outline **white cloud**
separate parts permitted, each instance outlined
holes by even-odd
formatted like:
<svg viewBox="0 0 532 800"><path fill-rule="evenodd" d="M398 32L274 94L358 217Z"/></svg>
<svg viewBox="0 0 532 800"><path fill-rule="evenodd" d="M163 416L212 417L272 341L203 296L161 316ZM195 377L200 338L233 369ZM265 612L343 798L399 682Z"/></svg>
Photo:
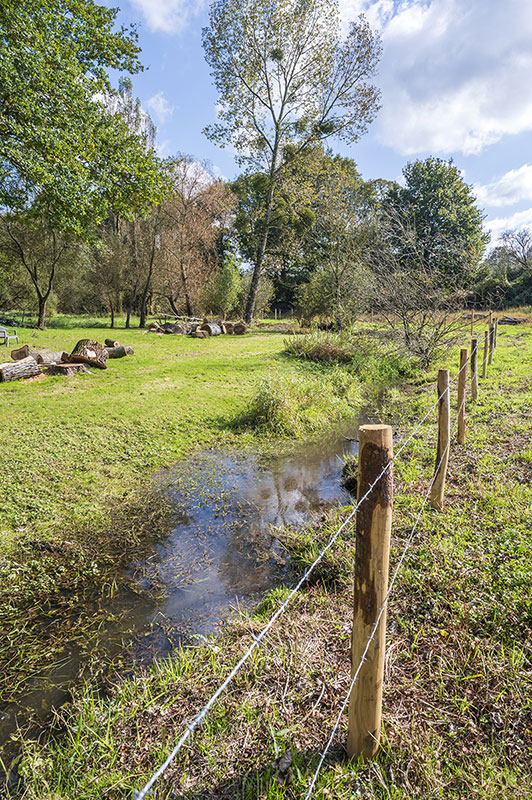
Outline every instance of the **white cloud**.
<svg viewBox="0 0 532 800"><path fill-rule="evenodd" d="M341 11L345 19L363 11L372 25L381 31L384 49L378 82L382 90L382 109L377 119L375 130L380 141L406 155L428 151L444 154L459 152L466 154L478 153L504 136L532 130L532 94L529 89L532 66L532 8L529 0L424 0L345 0L341 0Z"/></svg>
<svg viewBox="0 0 532 800"><path fill-rule="evenodd" d="M155 115L156 121L162 124L173 114L174 108L168 101L163 91L160 91L147 100L146 107Z"/></svg>
<svg viewBox="0 0 532 800"><path fill-rule="evenodd" d="M519 229L527 227L532 227L532 207L525 210L517 212L508 217L485 220L484 227L491 232L492 237L491 242L492 246L496 244L496 240L504 231L509 230Z"/></svg>
<svg viewBox="0 0 532 800"><path fill-rule="evenodd" d="M510 170L498 179L490 183L483 185L476 185L473 187L480 205L497 207L508 206L524 201L532 201L532 164L526 164L517 169Z"/></svg>
<svg viewBox="0 0 532 800"><path fill-rule="evenodd" d="M131 0L133 6L140 10L145 18L149 28L153 31L161 31L167 33L180 33L205 5L205 0Z"/></svg>

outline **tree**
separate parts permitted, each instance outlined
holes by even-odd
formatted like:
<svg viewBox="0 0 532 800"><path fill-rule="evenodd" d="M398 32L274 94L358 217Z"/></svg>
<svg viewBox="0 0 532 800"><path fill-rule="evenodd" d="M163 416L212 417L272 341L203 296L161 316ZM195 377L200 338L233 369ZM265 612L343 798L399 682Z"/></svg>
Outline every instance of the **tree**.
<svg viewBox="0 0 532 800"><path fill-rule="evenodd" d="M22 266L30 280L37 298L38 327L44 330L47 303L52 293L55 277L59 270L70 264L83 247L79 239L71 234L58 231L47 223L47 219L37 219L32 215L10 215L6 214L2 217L0 232L0 248L5 258Z"/></svg>
<svg viewBox="0 0 532 800"><path fill-rule="evenodd" d="M183 156L168 162L172 185L171 193L162 205L160 243L163 256L162 266L158 281L158 289L167 299L175 315L183 311L190 317L201 303L205 292L205 288L218 266L218 240L234 208L234 197L222 182L213 178L206 166L189 156Z"/></svg>
<svg viewBox="0 0 532 800"><path fill-rule="evenodd" d="M233 253L227 251L224 255L222 262L208 285L205 298L205 306L207 310L221 315L223 319L227 319L236 306L237 302L242 286L242 277L237 258Z"/></svg>
<svg viewBox="0 0 532 800"><path fill-rule="evenodd" d="M160 195L164 187L158 159L153 149L146 146L145 136L129 128L118 107L113 110L110 100L114 95L107 72L111 69L134 73L141 69L134 29L114 31L118 10L97 5L91 0L4 0L0 5L0 204L16 212L32 212L39 220L45 216L52 229L84 234L111 211L121 214L147 210Z"/></svg>
<svg viewBox="0 0 532 800"><path fill-rule="evenodd" d="M353 320L354 316L365 308L367 280L363 254L368 233L368 217L377 207L377 193L373 183L363 181L354 163L351 159L324 153L319 171L315 177L315 189L312 201L315 223L306 234L303 246L305 263L310 272L309 282L301 286L298 293L298 305L305 319L319 314L331 317L336 327L341 328Z"/></svg>
<svg viewBox="0 0 532 800"><path fill-rule="evenodd" d="M210 25L203 32L203 45L219 96L219 122L205 130L208 136L222 145L230 143L236 150L239 163L264 174L264 222L255 258L245 316L248 323L253 316L256 294L268 243L279 180L287 146L298 153L332 136L348 142L356 141L365 131L377 112L379 92L366 81L374 74L380 53L380 44L363 17L351 25L345 40L341 36L337 0L274 0L273 4L258 0L219 0L210 6Z"/></svg>
<svg viewBox="0 0 532 800"><path fill-rule="evenodd" d="M476 205L476 199L470 186L466 184L459 170L452 161L431 157L425 160L408 163L402 172L406 183L403 187L395 184L384 199L383 205L387 229L394 220L398 223L396 247L400 248L400 241L405 231L415 231L417 249L423 260L423 267L429 275L432 268L463 286L470 288L475 279L479 264L489 239L482 226L483 215ZM407 236L405 258L410 248L411 233Z"/></svg>
<svg viewBox="0 0 532 800"><path fill-rule="evenodd" d="M373 234L368 239L363 259L371 271L371 286L369 293L369 306L384 317L394 335L400 340L407 350L419 359L421 366L426 367L443 348L454 342L457 331L464 328L464 320L456 313L462 306L468 291L449 274L449 264L460 264L469 255L460 251L461 243L451 236L440 231L434 234L430 259L427 258L426 239L410 221L389 209L375 217Z"/></svg>

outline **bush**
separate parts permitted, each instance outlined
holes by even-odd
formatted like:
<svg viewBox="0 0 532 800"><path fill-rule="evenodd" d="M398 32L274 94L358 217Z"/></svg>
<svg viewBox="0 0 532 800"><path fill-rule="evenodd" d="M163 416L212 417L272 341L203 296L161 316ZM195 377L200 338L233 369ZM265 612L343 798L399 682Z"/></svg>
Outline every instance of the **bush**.
<svg viewBox="0 0 532 800"><path fill-rule="evenodd" d="M257 392L250 402L244 413L238 420L239 424L251 427L261 432L281 436L299 437L330 427L332 421L353 416L361 400L358 384L351 375L343 370L337 369L325 378L281 378L271 377L260 384Z"/></svg>

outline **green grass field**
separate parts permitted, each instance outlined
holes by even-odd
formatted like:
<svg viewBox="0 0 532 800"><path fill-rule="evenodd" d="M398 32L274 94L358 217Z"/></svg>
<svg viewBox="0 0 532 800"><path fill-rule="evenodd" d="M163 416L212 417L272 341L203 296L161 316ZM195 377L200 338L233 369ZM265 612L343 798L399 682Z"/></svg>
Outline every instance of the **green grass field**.
<svg viewBox="0 0 532 800"><path fill-rule="evenodd" d="M242 337L217 337L203 341L180 336L159 336L136 331L83 328L32 333L21 329L21 344L70 351L78 339L88 337L103 341L109 335L134 348L134 356L108 361L108 369L70 378L44 377L0 385L0 413L2 420L2 480L0 484L0 530L5 544L15 532L38 534L70 530L89 516L96 522L113 498L119 498L137 484L146 484L160 466L168 465L199 444L250 439L251 433L233 431L233 419L244 409L260 380L271 375L317 374L316 366L292 362L280 356L284 335L252 333Z"/></svg>
<svg viewBox="0 0 532 800"><path fill-rule="evenodd" d="M440 514L425 507L417 534L390 602L384 708L383 745L376 760L356 766L344 759L345 719L313 793L317 798L350 798L522 800L528 799L532 741L532 626L530 545L532 402L532 329L501 329L495 358L476 404L468 403L468 434L465 446L452 445L446 506ZM302 800L348 686L353 544L351 529L346 530L306 588L222 698L151 796L159 800L223 798ZM243 616L221 637L183 651L132 680L116 680L105 697L90 687L76 696L73 707L57 713L57 738L44 744L26 740L21 770L27 779L26 798L128 798L161 763L183 730L183 720L192 718L257 634L286 590L280 587L249 617ZM395 466L396 486L392 557L392 569L410 532L433 471L436 427L432 416ZM434 384L419 384L389 391L382 415L395 420L395 429L406 434L435 399ZM259 336L230 343L235 366L246 378L253 363L257 376L274 364L291 371L294 367L277 360L278 337ZM342 511L315 529L284 534L284 542L299 569L310 563L342 519ZM229 391L221 408L213 399L208 433L212 434L245 399ZM289 747L293 750L292 783L278 783L275 759ZM208 355L222 372L229 355L213 340ZM127 383L133 384L134 361L111 366L110 389L124 366L132 369ZM201 343L161 343L163 347L181 347L181 361ZM33 388L29 384L10 395L27 402ZM93 408L109 408L109 397L95 395ZM188 424L199 426L202 415L191 408ZM171 457L193 440L182 436ZM456 353L450 353L448 365L456 372ZM199 372L202 356L189 357ZM112 477L119 482L119 466L114 462ZM146 356L148 373L150 357L140 352L137 369ZM98 454L109 450L105 436ZM125 398L124 408L132 409L132 397ZM138 448L138 472L144 468ZM158 402L151 406L160 421ZM150 464L158 462L154 447Z"/></svg>

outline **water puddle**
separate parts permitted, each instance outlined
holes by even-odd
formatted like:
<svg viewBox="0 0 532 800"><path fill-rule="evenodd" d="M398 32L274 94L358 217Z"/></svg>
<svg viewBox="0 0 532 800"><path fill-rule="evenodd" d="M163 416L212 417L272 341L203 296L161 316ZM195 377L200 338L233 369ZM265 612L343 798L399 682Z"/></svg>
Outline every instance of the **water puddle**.
<svg viewBox="0 0 532 800"><path fill-rule="evenodd" d="M227 621L232 609L253 605L271 588L290 578L290 566L275 531L281 527L307 525L330 507L350 503L350 497L340 482L345 454L356 452L356 424L328 435L326 439L296 446L290 453L266 456L251 452L237 453L203 450L159 474L156 479L161 491L168 493L177 510L177 523L165 539L154 546L144 561L130 565L128 576L136 581L140 591L121 593L108 603L109 622L102 625L93 647L101 658L111 659L123 652L128 639L126 664L147 663L155 657L165 657L179 643L212 633ZM77 644L60 654L58 662L42 674L34 677L17 703L0 709L0 757L11 735L30 712L38 723L44 724L52 706L59 706L69 697L69 690L79 682L84 662L95 656Z"/></svg>

